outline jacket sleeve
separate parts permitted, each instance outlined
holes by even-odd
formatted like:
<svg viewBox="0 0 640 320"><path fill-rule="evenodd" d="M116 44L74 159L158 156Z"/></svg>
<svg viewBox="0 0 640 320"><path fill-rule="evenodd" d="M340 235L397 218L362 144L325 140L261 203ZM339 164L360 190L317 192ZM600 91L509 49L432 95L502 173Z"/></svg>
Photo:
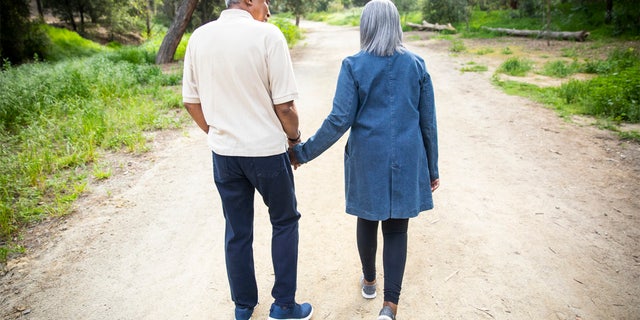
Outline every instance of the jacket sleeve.
<svg viewBox="0 0 640 320"><path fill-rule="evenodd" d="M306 142L296 145L293 149L297 158L300 163L305 163L310 161L317 157L330 147L350 128L354 121L358 105L358 89L353 74L351 66L346 58L342 63L338 79L332 110L315 134L309 138Z"/></svg>
<svg viewBox="0 0 640 320"><path fill-rule="evenodd" d="M430 177L431 182L432 181L439 178L438 163L438 150L437 127L434 92L430 75L425 68L420 87L420 99L419 103L420 123L421 131L424 145L426 152Z"/></svg>

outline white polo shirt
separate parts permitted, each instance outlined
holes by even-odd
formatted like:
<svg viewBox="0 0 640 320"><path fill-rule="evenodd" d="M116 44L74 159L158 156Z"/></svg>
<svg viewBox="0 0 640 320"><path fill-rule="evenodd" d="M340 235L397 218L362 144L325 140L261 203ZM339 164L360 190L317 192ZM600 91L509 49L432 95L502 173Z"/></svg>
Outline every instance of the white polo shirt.
<svg viewBox="0 0 640 320"><path fill-rule="evenodd" d="M248 12L238 9L227 9L222 12L218 20L206 24L196 29L189 40L184 61L183 84L182 92L184 103L201 103L209 129L208 140L210 148L217 154L229 156L245 156L249 157L269 156L286 152L287 145L286 136L274 110L274 104L279 104L294 100L298 97L298 93L287 43L282 33L275 25L254 20Z"/></svg>

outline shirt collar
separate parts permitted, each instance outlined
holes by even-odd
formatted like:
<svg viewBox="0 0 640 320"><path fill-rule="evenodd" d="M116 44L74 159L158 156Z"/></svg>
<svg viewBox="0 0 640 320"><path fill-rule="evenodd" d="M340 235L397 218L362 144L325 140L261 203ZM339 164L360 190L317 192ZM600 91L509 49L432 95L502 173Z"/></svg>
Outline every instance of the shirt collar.
<svg viewBox="0 0 640 320"><path fill-rule="evenodd" d="M253 18L250 13L245 10L239 9L226 9L221 12L220 17L220 18L225 19L232 18L230 19L237 18L246 18L253 19Z"/></svg>

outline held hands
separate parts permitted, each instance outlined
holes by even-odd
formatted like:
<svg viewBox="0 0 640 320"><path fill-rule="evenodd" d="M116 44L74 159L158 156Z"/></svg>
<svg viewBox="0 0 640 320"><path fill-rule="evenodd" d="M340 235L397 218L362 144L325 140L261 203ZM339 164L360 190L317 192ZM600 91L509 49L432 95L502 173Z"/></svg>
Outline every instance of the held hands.
<svg viewBox="0 0 640 320"><path fill-rule="evenodd" d="M295 171L299 166L303 165L297 160L297 159L292 149L293 147L301 142L301 135L300 131L298 131L298 135L297 137L293 139L288 137L288 145L289 147L287 151L291 163Z"/></svg>
<svg viewBox="0 0 640 320"><path fill-rule="evenodd" d="M295 171L299 166L303 165L297 160L296 156L292 149L295 144L293 145L292 146L290 142L290 146L287 152L290 159L291 164Z"/></svg>

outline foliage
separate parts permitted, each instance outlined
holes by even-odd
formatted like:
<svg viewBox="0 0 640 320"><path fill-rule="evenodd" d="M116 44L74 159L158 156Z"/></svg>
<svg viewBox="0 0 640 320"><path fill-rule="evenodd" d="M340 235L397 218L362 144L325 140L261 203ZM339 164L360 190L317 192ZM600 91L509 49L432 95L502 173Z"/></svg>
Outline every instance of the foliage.
<svg viewBox="0 0 640 320"><path fill-rule="evenodd" d="M480 65L473 62L469 62L468 64L460 69L461 72L483 72L488 71L488 67L484 65Z"/></svg>
<svg viewBox="0 0 640 320"><path fill-rule="evenodd" d="M151 19L150 4L149 0L76 0L72 1L64 0L49 0L44 2L45 7L51 10L54 15L69 25L73 31L77 32L83 35L87 35L87 28L90 24L104 26L108 31L111 39L114 39L114 34L125 34L131 32L140 33L144 30L148 33L149 30L145 30L145 26L148 26Z"/></svg>
<svg viewBox="0 0 640 320"><path fill-rule="evenodd" d="M293 24L287 19L282 18L278 17L272 17L269 21L278 27L283 33L285 37L290 48L294 46L302 37L302 35L299 28Z"/></svg>
<svg viewBox="0 0 640 320"><path fill-rule="evenodd" d="M280 8L287 12L291 13L297 20L306 13L312 11L315 5L315 1L311 0L279 0L278 3Z"/></svg>
<svg viewBox="0 0 640 320"><path fill-rule="evenodd" d="M155 32L152 37L140 46L140 48L145 50L145 51L157 53L160 46L167 31L166 28L162 28L162 30ZM190 33L185 33L182 37L174 55L173 60L179 60L183 59L189 39L191 35Z"/></svg>
<svg viewBox="0 0 640 320"><path fill-rule="evenodd" d="M92 171L90 167L98 162L102 150L122 150L130 152L143 152L148 149L145 131L179 126L185 118L176 117L174 109L180 105L180 96L166 85L177 85L176 76L163 74L158 67L147 62L148 52L135 53L137 49L128 47L113 51L106 51L90 57L64 60L57 63L36 63L17 66L5 65L0 74L0 200L0 253L13 252L11 240L19 228L46 215L62 215L68 213L74 200L83 192L91 172L96 172L98 178L105 178L104 170Z"/></svg>
<svg viewBox="0 0 640 320"><path fill-rule="evenodd" d="M584 71L588 73L603 74L610 74L623 71L623 70L639 66L638 65L639 53L632 48L625 49L616 49L609 54L606 60L587 60L585 63Z"/></svg>
<svg viewBox="0 0 640 320"><path fill-rule="evenodd" d="M424 19L432 23L439 23L443 24L461 22L466 22L470 16L470 12L467 0L425 0L422 10Z"/></svg>
<svg viewBox="0 0 640 320"><path fill-rule="evenodd" d="M12 63L17 64L37 56L42 57L45 50L48 44L47 39L40 25L34 22L29 22L29 2L24 0L14 0L10 1L0 1L0 61L8 60Z"/></svg>
<svg viewBox="0 0 640 320"><path fill-rule="evenodd" d="M58 61L70 58L85 57L90 56L96 53L107 50L105 48L94 42L81 37L78 33L65 29L44 25L44 29L50 41L50 45L44 54L44 59L50 61Z"/></svg>
<svg viewBox="0 0 640 320"><path fill-rule="evenodd" d="M553 0L552 5L550 30L557 31L573 31L586 30L590 32L590 39L600 39L613 36L637 39L640 34L640 10L632 9L631 1L615 1L612 24L606 24L605 1L571 0L558 1ZM466 37L485 37L493 33L480 28L484 26L520 29L545 29L544 9L539 0L534 1L520 2L521 6L517 10L494 4L492 10L480 10L478 5L473 8L469 21L469 31L464 31ZM522 8L533 3L534 13L525 13L531 9ZM455 27L460 30L465 30L466 26L458 22Z"/></svg>
<svg viewBox="0 0 640 320"><path fill-rule="evenodd" d="M316 13L307 15L306 17L311 20L317 21L321 21L331 25L348 26L358 26L360 22L360 18L362 13L363 7L358 7L332 13Z"/></svg>
<svg viewBox="0 0 640 320"><path fill-rule="evenodd" d="M569 63L563 60L557 60L548 62L544 65L542 70L540 74L553 77L560 78L565 78L580 71L581 67L576 61Z"/></svg>
<svg viewBox="0 0 640 320"><path fill-rule="evenodd" d="M533 67L533 62L529 60L517 57L513 57L508 59L503 63L502 63L498 69L498 73L499 72L514 76L525 76Z"/></svg>
<svg viewBox="0 0 640 320"><path fill-rule="evenodd" d="M461 39L454 39L453 41L452 39L452 44L449 50L452 52L457 53L463 52L467 50L467 49L464 43Z"/></svg>
<svg viewBox="0 0 640 320"><path fill-rule="evenodd" d="M632 48L625 50L613 50L605 60L599 61L590 61L581 67L592 68L598 76L588 80L570 80L559 87L539 88L535 86L508 81L501 81L494 79L495 83L510 93L525 96L554 107L562 113L567 114L575 113L595 116L617 122L627 122L636 123L640 122L640 55ZM575 61L570 68L580 68Z"/></svg>
<svg viewBox="0 0 640 320"><path fill-rule="evenodd" d="M608 75L602 76L586 81L581 81L573 80L568 83L561 86L558 90L558 95L564 98L567 103L574 103L582 106L582 112L585 114L611 118L617 121L640 122L640 63L638 66Z"/></svg>

